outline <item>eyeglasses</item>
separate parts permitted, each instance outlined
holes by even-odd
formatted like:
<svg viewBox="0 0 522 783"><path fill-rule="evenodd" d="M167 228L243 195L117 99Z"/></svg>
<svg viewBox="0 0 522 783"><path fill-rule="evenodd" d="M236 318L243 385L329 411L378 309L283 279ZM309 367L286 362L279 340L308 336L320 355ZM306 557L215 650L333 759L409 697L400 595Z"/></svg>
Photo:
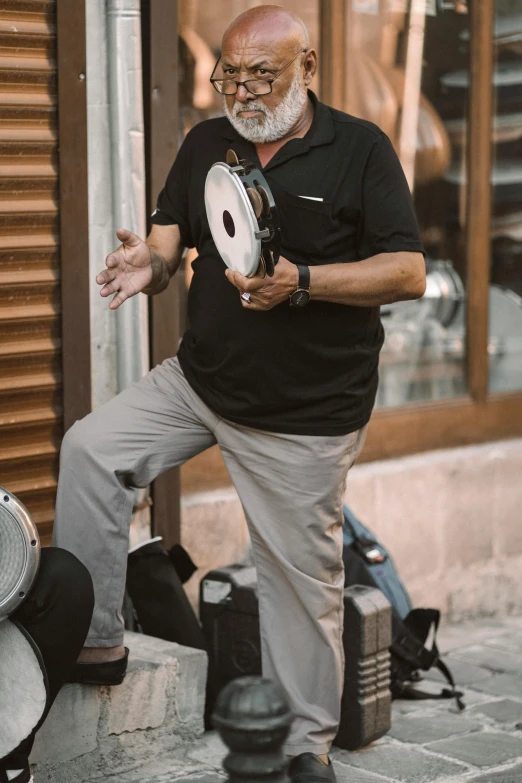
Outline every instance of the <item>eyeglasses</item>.
<svg viewBox="0 0 522 783"><path fill-rule="evenodd" d="M272 84L297 58L300 54L305 53L308 49L302 49L297 53L293 59L289 62L276 74L266 79L249 79L242 82L231 79L217 79L212 77L219 63L221 56L217 61L212 73L210 80L217 92L221 94L230 95L235 95L240 84L243 86L253 95L262 95L272 93Z"/></svg>

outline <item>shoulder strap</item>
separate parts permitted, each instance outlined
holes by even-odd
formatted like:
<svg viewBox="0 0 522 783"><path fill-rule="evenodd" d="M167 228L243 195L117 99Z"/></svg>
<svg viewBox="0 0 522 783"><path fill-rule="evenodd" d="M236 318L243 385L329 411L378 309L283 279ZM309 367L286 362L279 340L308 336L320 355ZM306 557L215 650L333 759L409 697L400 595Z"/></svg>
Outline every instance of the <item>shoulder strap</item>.
<svg viewBox="0 0 522 783"><path fill-rule="evenodd" d="M438 693L430 693L419 689L410 684L404 683L400 683L395 686L396 695L400 698L411 700L434 700L455 698L459 711L465 710L465 705L462 700L463 693L452 689L444 688Z"/></svg>
<svg viewBox="0 0 522 783"><path fill-rule="evenodd" d="M411 699L428 699L455 698L459 712L466 708L462 700L463 693L456 690L456 686L451 672L445 663L441 660L439 651L436 641L436 637L440 619L440 611L432 609L413 609L405 619L398 637L392 642L391 652L415 668L427 671L434 665L443 675L450 686L450 689L445 688L438 694L430 694L403 683L396 683L395 687L400 693L401 697ZM428 636L432 625L434 630L433 642L431 649L427 649L423 644Z"/></svg>

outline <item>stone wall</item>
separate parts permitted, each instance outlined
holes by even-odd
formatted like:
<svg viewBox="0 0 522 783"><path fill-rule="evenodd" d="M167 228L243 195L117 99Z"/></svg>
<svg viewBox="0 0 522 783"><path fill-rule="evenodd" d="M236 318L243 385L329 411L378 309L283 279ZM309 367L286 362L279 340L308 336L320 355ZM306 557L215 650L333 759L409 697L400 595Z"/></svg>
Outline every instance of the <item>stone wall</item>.
<svg viewBox="0 0 522 783"><path fill-rule="evenodd" d="M479 616L499 616L522 611L522 438L457 449L435 451L400 459L356 465L350 473L344 501L374 531L391 553L415 605L439 607L452 622ZM211 568L237 561L248 556L248 535L239 500L232 489L185 496L182 507L182 542L200 568L187 585L190 598L196 605L199 581Z"/></svg>

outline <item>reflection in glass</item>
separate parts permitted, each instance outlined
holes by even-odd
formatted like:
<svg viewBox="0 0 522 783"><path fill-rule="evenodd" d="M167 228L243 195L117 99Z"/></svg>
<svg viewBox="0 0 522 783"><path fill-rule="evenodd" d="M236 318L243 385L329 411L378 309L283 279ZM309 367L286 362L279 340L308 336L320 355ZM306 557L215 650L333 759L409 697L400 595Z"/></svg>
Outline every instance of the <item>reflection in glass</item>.
<svg viewBox="0 0 522 783"><path fill-rule="evenodd" d="M497 0L494 36L492 171L491 273L489 325L489 387L492 392L522 390L522 11L520 0Z"/></svg>
<svg viewBox="0 0 522 783"><path fill-rule="evenodd" d="M377 406L396 406L415 401L441 399L464 394L466 390L465 370L466 228L466 180L465 173L469 80L469 41L464 35L470 24L466 3L437 3L427 0L397 1L372 5L373 13L358 13L351 2L347 4L347 66L348 70L346 111L374 122L389 135L399 156L413 195L422 238L425 247L428 279L426 294L422 300L383 307L381 312L386 338L381 355Z"/></svg>

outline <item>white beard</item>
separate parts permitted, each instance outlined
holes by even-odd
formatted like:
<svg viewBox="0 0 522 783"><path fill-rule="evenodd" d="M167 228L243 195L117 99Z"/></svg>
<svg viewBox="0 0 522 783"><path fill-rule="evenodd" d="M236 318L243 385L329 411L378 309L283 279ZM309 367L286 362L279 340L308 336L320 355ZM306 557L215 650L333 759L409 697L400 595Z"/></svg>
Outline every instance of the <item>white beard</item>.
<svg viewBox="0 0 522 783"><path fill-rule="evenodd" d="M223 102L225 114L238 133L244 138L253 143L264 143L276 141L287 135L297 123L305 109L308 98L306 90L301 84L297 73L287 93L280 103L272 110L268 109L262 102L253 99L246 104L235 102L231 112L228 108L225 96ZM240 115L242 111L258 111L263 113L264 118L244 118Z"/></svg>

